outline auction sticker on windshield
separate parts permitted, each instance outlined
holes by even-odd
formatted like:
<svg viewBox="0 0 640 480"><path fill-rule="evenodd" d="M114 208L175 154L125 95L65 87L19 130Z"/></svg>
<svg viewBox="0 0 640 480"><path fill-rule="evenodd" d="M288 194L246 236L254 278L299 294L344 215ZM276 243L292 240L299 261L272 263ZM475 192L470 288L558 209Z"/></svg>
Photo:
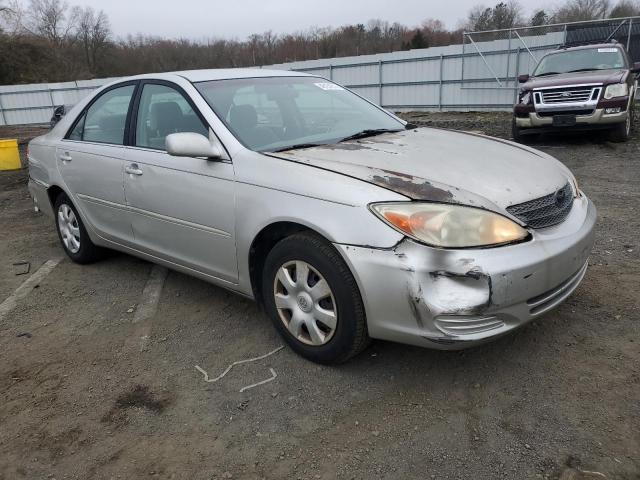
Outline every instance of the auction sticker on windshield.
<svg viewBox="0 0 640 480"><path fill-rule="evenodd" d="M616 48L599 48L598 51L600 53L615 53L619 50Z"/></svg>
<svg viewBox="0 0 640 480"><path fill-rule="evenodd" d="M324 90L343 90L343 88L337 84L324 82L322 83L315 83L314 85Z"/></svg>

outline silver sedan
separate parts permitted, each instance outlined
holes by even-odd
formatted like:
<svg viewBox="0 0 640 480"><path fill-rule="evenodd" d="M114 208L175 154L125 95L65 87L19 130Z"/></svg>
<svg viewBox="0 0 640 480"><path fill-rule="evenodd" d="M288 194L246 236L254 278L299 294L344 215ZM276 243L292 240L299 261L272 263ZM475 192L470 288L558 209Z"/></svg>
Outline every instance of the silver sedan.
<svg viewBox="0 0 640 480"><path fill-rule="evenodd" d="M54 218L62 246L71 259L81 264L97 260L104 248L116 249L197 277L259 301L291 349L320 364L342 362L363 350L371 337L446 350L471 346L505 334L554 308L571 294L583 278L594 239L595 210L568 169L552 157L531 148L475 134L415 127L329 80L300 73L249 69L191 71L134 77L112 83L75 106L48 134L33 140L29 146L30 190L37 208Z"/></svg>

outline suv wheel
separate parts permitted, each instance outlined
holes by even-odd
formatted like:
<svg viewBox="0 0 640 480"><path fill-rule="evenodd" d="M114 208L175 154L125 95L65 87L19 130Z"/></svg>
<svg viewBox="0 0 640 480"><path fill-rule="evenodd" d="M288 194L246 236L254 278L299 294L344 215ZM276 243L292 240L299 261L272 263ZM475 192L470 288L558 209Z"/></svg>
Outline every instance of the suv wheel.
<svg viewBox="0 0 640 480"><path fill-rule="evenodd" d="M615 126L611 131L609 135L609 140L616 143L625 142L630 138L633 127L634 121L634 110L633 108L634 102L632 101L626 121Z"/></svg>
<svg viewBox="0 0 640 480"><path fill-rule="evenodd" d="M299 233L281 240L268 254L262 274L262 296L265 308L275 327L292 349L300 355L312 361L323 364L334 364L343 362L361 352L369 344L363 303L355 280L345 262L332 245L315 235L308 233Z"/></svg>
<svg viewBox="0 0 640 480"><path fill-rule="evenodd" d="M524 143L522 132L522 128L518 127L517 122L515 116L514 116L512 120L512 137L514 141L520 143Z"/></svg>
<svg viewBox="0 0 640 480"><path fill-rule="evenodd" d="M74 262L81 264L85 264L93 262L99 259L102 255L102 250L94 244L89 237L83 223L77 210L66 194L62 193L58 195L54 204L54 210L56 217L56 228L60 241L65 252Z"/></svg>

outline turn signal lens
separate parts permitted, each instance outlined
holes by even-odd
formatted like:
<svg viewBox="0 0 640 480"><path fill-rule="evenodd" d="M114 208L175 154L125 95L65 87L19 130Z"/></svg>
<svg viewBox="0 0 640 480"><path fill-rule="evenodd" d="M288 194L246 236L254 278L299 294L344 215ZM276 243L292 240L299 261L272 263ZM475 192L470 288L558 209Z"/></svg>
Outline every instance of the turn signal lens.
<svg viewBox="0 0 640 480"><path fill-rule="evenodd" d="M406 203L378 204L371 205L371 209L378 217L397 230L418 241L434 246L448 248L460 248L498 245L521 240L528 236L528 232L523 228L511 220L501 215L485 210L457 205L430 203L417 203Z"/></svg>

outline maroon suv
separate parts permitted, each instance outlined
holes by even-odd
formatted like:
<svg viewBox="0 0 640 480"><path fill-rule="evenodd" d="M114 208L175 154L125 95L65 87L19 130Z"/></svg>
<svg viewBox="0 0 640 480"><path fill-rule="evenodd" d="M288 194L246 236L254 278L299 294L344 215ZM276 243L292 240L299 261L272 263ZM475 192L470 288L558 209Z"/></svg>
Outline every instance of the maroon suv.
<svg viewBox="0 0 640 480"><path fill-rule="evenodd" d="M634 118L634 103L638 85L637 75L640 71L640 63L632 64L623 46L617 43L602 43L560 49L543 57L532 74L519 76L521 87L517 103L514 107L513 136L516 141L521 141L524 134L583 129L606 129L610 131L610 139L617 142L626 141L630 135Z"/></svg>

